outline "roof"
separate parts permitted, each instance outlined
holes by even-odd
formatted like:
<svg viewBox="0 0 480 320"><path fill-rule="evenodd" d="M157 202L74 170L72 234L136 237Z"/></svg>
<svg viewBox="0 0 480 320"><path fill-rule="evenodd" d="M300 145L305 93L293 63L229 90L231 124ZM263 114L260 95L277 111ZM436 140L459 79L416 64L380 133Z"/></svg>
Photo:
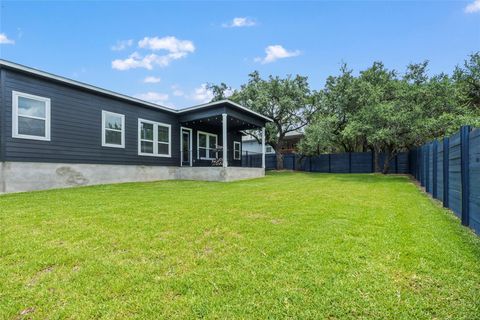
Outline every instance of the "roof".
<svg viewBox="0 0 480 320"><path fill-rule="evenodd" d="M180 113L184 113L192 111L203 108L214 106L221 104L226 103L234 107L250 113L262 118L268 122L272 122L273 120L263 115L234 102L230 100L226 99L213 102L198 105L178 110L177 112Z"/></svg>
<svg viewBox="0 0 480 320"><path fill-rule="evenodd" d="M64 77L56 75L43 71L5 60L0 59L0 66L4 66L12 69L21 71L67 84L73 86L82 88L99 93L113 97L118 98L158 109L172 113L180 114L203 108L207 108L219 104L226 103L234 107L259 117L269 122L273 121L269 118L232 101L227 99L209 103L194 106L178 110L154 103L143 100L109 90Z"/></svg>

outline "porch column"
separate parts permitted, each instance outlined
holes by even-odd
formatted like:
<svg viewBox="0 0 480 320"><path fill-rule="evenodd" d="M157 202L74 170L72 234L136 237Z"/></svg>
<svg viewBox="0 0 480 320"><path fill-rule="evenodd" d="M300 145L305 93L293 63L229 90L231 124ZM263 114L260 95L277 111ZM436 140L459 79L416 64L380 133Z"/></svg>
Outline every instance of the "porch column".
<svg viewBox="0 0 480 320"><path fill-rule="evenodd" d="M265 147L265 127L262 127L262 168L265 169L265 150L266 152Z"/></svg>
<svg viewBox="0 0 480 320"><path fill-rule="evenodd" d="M228 114L224 113L222 115L222 127L223 147L223 167L227 167L228 165L228 160L227 141L227 115Z"/></svg>

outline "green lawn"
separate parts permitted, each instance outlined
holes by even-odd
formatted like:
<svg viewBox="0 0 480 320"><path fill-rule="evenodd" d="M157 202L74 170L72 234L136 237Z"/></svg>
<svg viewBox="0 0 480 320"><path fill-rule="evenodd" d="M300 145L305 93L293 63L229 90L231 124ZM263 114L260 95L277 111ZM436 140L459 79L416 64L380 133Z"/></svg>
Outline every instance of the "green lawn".
<svg viewBox="0 0 480 320"><path fill-rule="evenodd" d="M161 318L170 319L203 318L226 319L236 318L349 319L480 319L480 239L461 225L455 217L422 193L408 178L399 176L313 174L303 173L271 173L266 178L232 183L172 181L110 185L0 196L0 319L21 318L47 319L66 318L82 319L93 318Z"/></svg>

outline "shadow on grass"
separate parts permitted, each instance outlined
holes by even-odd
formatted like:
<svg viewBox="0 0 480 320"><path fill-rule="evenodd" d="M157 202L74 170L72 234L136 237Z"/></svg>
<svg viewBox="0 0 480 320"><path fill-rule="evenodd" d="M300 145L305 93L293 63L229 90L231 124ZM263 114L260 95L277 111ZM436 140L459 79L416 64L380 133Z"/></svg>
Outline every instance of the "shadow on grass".
<svg viewBox="0 0 480 320"><path fill-rule="evenodd" d="M304 175L310 177L319 177L333 179L337 181L360 183L382 184L387 183L394 183L412 181L408 175L390 174L385 175L380 173L334 173L316 172L294 171L289 171L285 170L277 171L273 170L267 172L267 175Z"/></svg>

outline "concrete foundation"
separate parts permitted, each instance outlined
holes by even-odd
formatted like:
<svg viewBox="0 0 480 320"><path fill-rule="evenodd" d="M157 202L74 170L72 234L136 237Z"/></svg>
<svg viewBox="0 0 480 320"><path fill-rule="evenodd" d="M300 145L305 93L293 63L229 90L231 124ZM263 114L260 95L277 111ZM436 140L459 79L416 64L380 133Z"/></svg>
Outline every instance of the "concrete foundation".
<svg viewBox="0 0 480 320"><path fill-rule="evenodd" d="M184 180L220 181L227 182L231 181L264 177L265 173L265 169L259 168L228 167L227 168L221 167L179 167L177 173L177 179Z"/></svg>
<svg viewBox="0 0 480 320"><path fill-rule="evenodd" d="M69 164L63 163L4 162L0 162L0 193L10 193L91 185L117 183L182 179L180 180L230 181L263 177L265 173L264 169L259 168L217 167L176 167L154 166L126 165Z"/></svg>

